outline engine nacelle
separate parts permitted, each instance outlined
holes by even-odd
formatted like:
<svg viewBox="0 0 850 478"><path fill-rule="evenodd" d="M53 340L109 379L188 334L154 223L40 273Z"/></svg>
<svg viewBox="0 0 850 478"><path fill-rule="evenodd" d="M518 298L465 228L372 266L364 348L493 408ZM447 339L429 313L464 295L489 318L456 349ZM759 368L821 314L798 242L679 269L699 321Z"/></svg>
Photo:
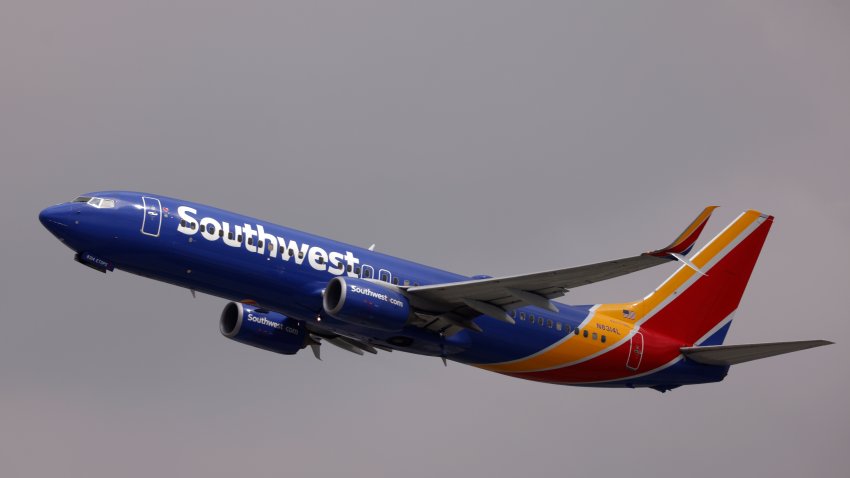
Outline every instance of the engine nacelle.
<svg viewBox="0 0 850 478"><path fill-rule="evenodd" d="M323 306L325 313L339 320L366 327L387 331L400 331L408 320L410 313L410 308L407 298L399 292L374 282L356 278L339 276L330 280L324 293Z"/></svg>
<svg viewBox="0 0 850 478"><path fill-rule="evenodd" d="M230 302L225 306L220 319L220 332L226 337L239 342L273 352L290 355L297 353L300 349L305 347L307 339L307 332L304 324L296 320L274 312L257 312L256 308L236 302Z"/></svg>

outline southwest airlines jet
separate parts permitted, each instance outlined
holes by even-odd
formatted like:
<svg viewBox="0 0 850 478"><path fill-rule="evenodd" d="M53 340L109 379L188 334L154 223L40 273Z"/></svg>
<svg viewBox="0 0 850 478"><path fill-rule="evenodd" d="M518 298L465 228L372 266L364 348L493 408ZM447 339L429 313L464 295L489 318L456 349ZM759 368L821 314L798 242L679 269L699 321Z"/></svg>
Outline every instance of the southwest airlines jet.
<svg viewBox="0 0 850 478"><path fill-rule="evenodd" d="M667 247L616 260L569 268L505 277L463 276L310 234L208 206L153 194L104 190L44 209L38 218L47 229L74 252L76 261L101 272L120 270L231 300L220 314L220 331L226 338L288 356L310 346L317 359L324 341L356 354L399 351L439 357L515 377L554 384L606 387L649 387L663 392L684 385L722 381L733 364L828 344L823 340L735 345L722 345L774 217L752 210L743 213L698 252L687 258L715 207L707 208ZM553 301L574 288L668 263L681 264L670 277L641 300L591 305L568 305Z"/></svg>

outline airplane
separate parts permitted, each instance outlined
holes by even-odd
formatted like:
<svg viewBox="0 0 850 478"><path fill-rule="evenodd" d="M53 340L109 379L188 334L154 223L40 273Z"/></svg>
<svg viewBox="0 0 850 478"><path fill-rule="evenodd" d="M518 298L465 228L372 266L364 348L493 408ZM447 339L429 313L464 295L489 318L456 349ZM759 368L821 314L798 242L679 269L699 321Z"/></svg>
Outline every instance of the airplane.
<svg viewBox="0 0 850 478"><path fill-rule="evenodd" d="M498 277L480 275L469 277L386 255L369 248L346 244L205 205L148 193L121 191L93 192L40 211L39 218L44 227L75 252L74 260L102 273L117 269L200 292L229 300L219 318L220 332L229 339L279 354L292 355L309 346L318 360L325 342L356 354L398 351L438 357L513 377L554 384L595 387L650 388L663 392L682 386L722 381L731 365L833 343L823 340L727 345L723 343L774 218L752 209L744 212L691 258L687 258L715 207L706 207L670 245L617 260L527 274ZM570 305L553 301L575 288L669 263L680 264L670 277L640 300L589 305Z"/></svg>

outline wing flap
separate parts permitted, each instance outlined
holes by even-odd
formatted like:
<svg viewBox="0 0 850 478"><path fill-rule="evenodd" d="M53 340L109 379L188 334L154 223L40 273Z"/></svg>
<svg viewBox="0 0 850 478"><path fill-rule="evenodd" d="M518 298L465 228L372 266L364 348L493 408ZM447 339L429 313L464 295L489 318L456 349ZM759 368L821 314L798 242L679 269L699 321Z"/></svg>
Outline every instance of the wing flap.
<svg viewBox="0 0 850 478"><path fill-rule="evenodd" d="M685 347L681 348L681 352L686 358L702 364L727 366L816 347L833 344L833 342L822 340L783 342L752 344Z"/></svg>

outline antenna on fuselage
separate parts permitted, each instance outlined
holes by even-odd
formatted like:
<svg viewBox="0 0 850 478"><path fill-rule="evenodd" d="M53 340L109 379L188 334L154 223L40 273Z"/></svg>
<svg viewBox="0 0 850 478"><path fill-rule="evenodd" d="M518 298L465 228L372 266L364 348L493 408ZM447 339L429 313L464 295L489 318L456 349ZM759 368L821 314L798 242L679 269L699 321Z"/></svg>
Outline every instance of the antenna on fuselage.
<svg viewBox="0 0 850 478"><path fill-rule="evenodd" d="M374 243L370 245L368 248L369 251L374 251L376 244Z"/></svg>

